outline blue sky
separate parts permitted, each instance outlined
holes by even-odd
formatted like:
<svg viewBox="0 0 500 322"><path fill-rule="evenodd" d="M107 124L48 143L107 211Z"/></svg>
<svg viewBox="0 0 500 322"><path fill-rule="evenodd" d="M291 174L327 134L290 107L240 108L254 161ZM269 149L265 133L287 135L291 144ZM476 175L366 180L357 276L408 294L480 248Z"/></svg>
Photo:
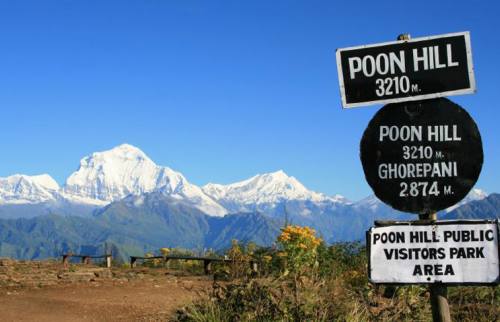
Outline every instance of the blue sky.
<svg viewBox="0 0 500 322"><path fill-rule="evenodd" d="M138 146L156 162L182 172L191 182L202 185L209 182L230 183L257 174L281 169L296 177L310 189L330 194L340 193L355 200L372 193L365 181L358 155L360 138L368 122L380 105L347 110L341 109L334 52L336 48L394 40L400 32L408 32L415 37L470 30L478 91L476 95L456 96L451 99L466 108L478 124L483 138L485 162L478 186L489 192L500 192L500 163L498 81L500 70L499 6L498 1L351 1L75 1L2 1L0 5L0 175L48 173L61 183L77 168L81 157L125 142Z"/></svg>

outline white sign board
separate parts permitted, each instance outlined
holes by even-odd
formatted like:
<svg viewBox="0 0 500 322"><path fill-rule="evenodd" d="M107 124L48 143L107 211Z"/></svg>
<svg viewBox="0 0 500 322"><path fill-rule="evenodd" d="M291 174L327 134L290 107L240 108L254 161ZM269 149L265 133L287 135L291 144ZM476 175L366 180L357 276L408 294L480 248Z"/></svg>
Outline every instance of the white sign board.
<svg viewBox="0 0 500 322"><path fill-rule="evenodd" d="M416 224L394 225L371 228L367 235L367 240L369 248L369 278L372 283L396 283L400 284L429 283L476 284L496 284L500 282L499 265L498 221L439 221L434 224L420 225Z"/></svg>

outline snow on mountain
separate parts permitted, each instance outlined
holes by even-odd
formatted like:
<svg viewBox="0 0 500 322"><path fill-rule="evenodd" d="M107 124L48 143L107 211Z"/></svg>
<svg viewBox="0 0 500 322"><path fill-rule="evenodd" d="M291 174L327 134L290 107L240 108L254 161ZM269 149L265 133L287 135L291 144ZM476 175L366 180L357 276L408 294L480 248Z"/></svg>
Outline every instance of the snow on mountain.
<svg viewBox="0 0 500 322"><path fill-rule="evenodd" d="M372 211L376 211L383 203L374 195L371 195L354 203L354 207L357 208L361 208L368 209Z"/></svg>
<svg viewBox="0 0 500 322"><path fill-rule="evenodd" d="M30 176L18 174L0 179L0 204L9 207L13 205L43 205L39 212L29 209L30 215L54 211L63 214L90 214L93 210L129 196L139 196L145 193L158 192L187 203L210 215L222 216L230 212L260 211L272 215L280 215L284 210L306 216L312 214L339 209L345 206L377 212L384 211L383 203L373 195L353 204L341 195L329 196L309 190L295 178L280 170L272 173L260 174L243 181L225 185L210 183L201 188L188 182L182 174L167 167L157 166L142 150L127 144L123 144L107 151L96 152L82 159L78 170L69 177L63 187L59 187L56 181L46 174L35 176ZM467 197L455 206L448 208L448 212L470 201L483 199L488 195L480 189L473 189ZM12 209L4 207L7 214L18 214ZM20 212L28 212L18 207Z"/></svg>
<svg viewBox="0 0 500 322"><path fill-rule="evenodd" d="M91 155L86 157L81 160L79 169L75 172L67 179L63 189L65 194L86 199L108 202L116 201L130 194L139 194L151 191L163 184L164 185L170 183L168 175L163 175L164 171L151 160L140 150L130 145L124 144L110 150L102 152L96 152ZM172 185L176 186L180 179L178 175L169 169L167 169L172 178Z"/></svg>
<svg viewBox="0 0 500 322"><path fill-rule="evenodd" d="M489 195L484 191L477 188L473 188L465 198L458 203L446 209L445 212L447 213L459 207L472 201L480 200L484 199ZM359 201L354 203L355 208L361 208L368 209L374 212L379 210L380 206L384 206L384 203L378 199L375 195L371 195Z"/></svg>
<svg viewBox="0 0 500 322"><path fill-rule="evenodd" d="M59 187L56 181L46 174L31 176L17 174L4 178L0 178L0 204L16 204L37 203L41 203L55 200Z"/></svg>
<svg viewBox="0 0 500 322"><path fill-rule="evenodd" d="M94 153L80 160L80 168L68 178L63 188L63 195L66 199L70 199L83 203L107 204L124 198L129 195L138 195L159 190L175 198L187 198L201 210L211 215L221 216L227 213L225 209L205 194L199 187L189 183L183 175L167 167L158 166L138 148L127 144L123 144L107 151Z"/></svg>
<svg viewBox="0 0 500 322"><path fill-rule="evenodd" d="M333 202L345 204L352 204L352 202L348 199L342 195L338 194L333 195L335 196L330 197L330 198Z"/></svg>
<svg viewBox="0 0 500 322"><path fill-rule="evenodd" d="M315 192L309 190L295 178L287 175L284 171L280 170L272 173L260 174L243 181L225 185L211 183L204 186L203 191L231 211L247 211L252 209L254 205L271 204L277 204L283 201L287 201L292 200L297 201L309 201L315 203L322 203L326 202L335 203L347 203L348 201L343 196L337 195L334 197L330 197L324 194Z"/></svg>
<svg viewBox="0 0 500 322"><path fill-rule="evenodd" d="M447 213L452 211L457 208L472 201L481 200L485 199L489 194L482 190L477 188L473 188L464 199L463 199L458 203L450 207L445 210Z"/></svg>

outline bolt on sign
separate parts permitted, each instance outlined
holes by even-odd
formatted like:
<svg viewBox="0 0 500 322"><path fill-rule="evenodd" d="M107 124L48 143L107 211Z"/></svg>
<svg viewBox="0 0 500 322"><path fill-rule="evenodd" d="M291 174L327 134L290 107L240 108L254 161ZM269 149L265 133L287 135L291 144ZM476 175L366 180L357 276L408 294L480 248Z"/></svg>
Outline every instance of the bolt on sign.
<svg viewBox="0 0 500 322"><path fill-rule="evenodd" d="M459 284L498 284L500 280L499 265L499 231L498 220L492 221L443 221L430 225L421 225L413 223L404 222L386 226L371 228L367 233L369 264L369 278L372 283L399 284L434 283Z"/></svg>
<svg viewBox="0 0 500 322"><path fill-rule="evenodd" d="M360 146L360 156L366 179L377 197L397 210L419 214L436 212L454 205L466 196L478 179L483 163L483 152L481 138L477 125L464 109L445 98L439 98L414 102L388 104L378 111L370 122L363 135Z"/></svg>
<svg viewBox="0 0 500 322"><path fill-rule="evenodd" d="M470 37L469 31L435 36L338 49L336 53L337 66L343 107L347 108L366 105L426 99L452 95L466 94L475 92L476 86L473 70Z"/></svg>

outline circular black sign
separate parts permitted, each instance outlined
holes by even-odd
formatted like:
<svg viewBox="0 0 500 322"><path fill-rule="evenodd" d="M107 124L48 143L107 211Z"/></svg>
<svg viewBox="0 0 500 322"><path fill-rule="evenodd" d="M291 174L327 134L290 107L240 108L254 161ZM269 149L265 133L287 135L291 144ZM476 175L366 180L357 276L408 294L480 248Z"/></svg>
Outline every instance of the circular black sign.
<svg viewBox="0 0 500 322"><path fill-rule="evenodd" d="M377 197L397 210L415 213L428 213L445 209L455 204L465 197L477 181L482 168L483 154L481 138L476 124L467 112L458 105L445 98L386 105L376 113L364 133L361 141L360 155L366 179Z"/></svg>

